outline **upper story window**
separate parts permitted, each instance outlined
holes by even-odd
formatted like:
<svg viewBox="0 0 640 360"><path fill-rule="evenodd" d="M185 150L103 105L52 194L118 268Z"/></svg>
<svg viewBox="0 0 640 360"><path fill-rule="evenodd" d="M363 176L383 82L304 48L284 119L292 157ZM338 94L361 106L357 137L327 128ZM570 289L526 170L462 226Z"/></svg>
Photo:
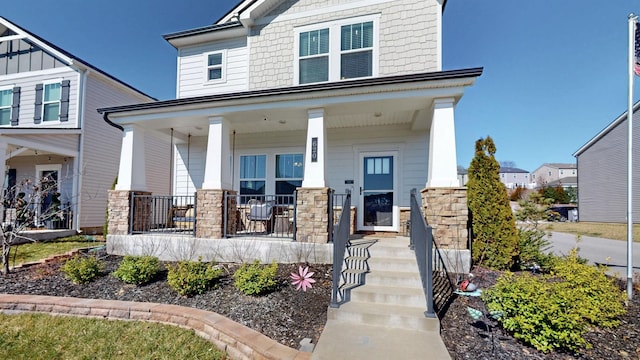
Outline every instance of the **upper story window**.
<svg viewBox="0 0 640 360"><path fill-rule="evenodd" d="M56 121L60 120L61 91L61 83L52 83L50 84L44 84L42 105L43 107L43 121Z"/></svg>
<svg viewBox="0 0 640 360"><path fill-rule="evenodd" d="M225 51L220 51L206 54L206 82L220 82L225 80Z"/></svg>
<svg viewBox="0 0 640 360"><path fill-rule="evenodd" d="M296 30L296 38L298 49L294 67L297 84L304 84L376 76L378 71L378 47L377 42L378 16L368 16L355 19L346 19L333 22L302 27Z"/></svg>
<svg viewBox="0 0 640 360"><path fill-rule="evenodd" d="M0 125L11 125L11 117L13 97L13 89L5 89L0 91Z"/></svg>

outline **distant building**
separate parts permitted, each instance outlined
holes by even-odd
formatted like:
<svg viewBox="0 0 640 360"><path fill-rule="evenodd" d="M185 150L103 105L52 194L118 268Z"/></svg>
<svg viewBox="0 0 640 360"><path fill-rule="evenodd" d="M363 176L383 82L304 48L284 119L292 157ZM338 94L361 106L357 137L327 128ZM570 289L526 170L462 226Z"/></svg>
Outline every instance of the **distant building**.
<svg viewBox="0 0 640 360"><path fill-rule="evenodd" d="M464 167L459 167L457 173L459 184L461 187L466 186L467 183L469 179L468 174L468 169L462 168Z"/></svg>
<svg viewBox="0 0 640 360"><path fill-rule="evenodd" d="M576 181L578 174L578 170L576 164L560 163L544 163L531 173L531 181L534 185L535 188L543 188L549 186L557 186L559 185L565 188L578 186Z"/></svg>
<svg viewBox="0 0 640 360"><path fill-rule="evenodd" d="M578 203L580 210L580 221L608 222L625 223L627 219L627 184L628 134L627 111L614 120L574 153L580 174L578 178ZM634 140L632 158L634 163L633 170L633 213L640 214L640 148ZM633 139L640 139L640 101L633 106ZM633 216L634 223L640 223L640 216Z"/></svg>
<svg viewBox="0 0 640 360"><path fill-rule="evenodd" d="M525 170L519 168L511 167L500 167L500 179L502 183L504 183L507 189L515 189L516 187L531 188L531 177L529 172Z"/></svg>

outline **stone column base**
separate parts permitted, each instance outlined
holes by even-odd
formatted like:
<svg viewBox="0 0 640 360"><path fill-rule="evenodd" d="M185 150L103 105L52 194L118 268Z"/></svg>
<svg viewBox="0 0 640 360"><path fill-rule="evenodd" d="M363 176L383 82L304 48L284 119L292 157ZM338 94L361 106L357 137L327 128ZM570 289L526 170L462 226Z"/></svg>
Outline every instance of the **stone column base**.
<svg viewBox="0 0 640 360"><path fill-rule="evenodd" d="M196 232L195 236L199 238L208 238L221 239L224 235L224 203L225 193L235 194L236 192L232 190L208 189L202 189L196 191ZM236 224L235 215L233 219L228 219L227 224ZM232 208L235 207L235 201L229 201ZM229 209L230 214L236 214L235 209ZM232 225L227 231L233 230Z"/></svg>
<svg viewBox="0 0 640 360"><path fill-rule="evenodd" d="M298 188L297 193L296 204L297 208L296 213L296 224L297 228L296 237L297 241L302 242L325 243L329 242L329 203L330 189L326 187L321 188Z"/></svg>
<svg viewBox="0 0 640 360"><path fill-rule="evenodd" d="M108 190L108 234L113 235L125 235L129 234L130 225L131 203L131 195L151 195L151 192L141 191L117 190ZM145 219L137 219L138 224L133 224L135 229L137 227L143 228ZM144 204L140 203L135 206L144 206Z"/></svg>
<svg viewBox="0 0 640 360"><path fill-rule="evenodd" d="M433 227L434 240L441 249L468 249L468 220L467 187L456 187L454 188L424 188L421 192L423 210L428 224Z"/></svg>

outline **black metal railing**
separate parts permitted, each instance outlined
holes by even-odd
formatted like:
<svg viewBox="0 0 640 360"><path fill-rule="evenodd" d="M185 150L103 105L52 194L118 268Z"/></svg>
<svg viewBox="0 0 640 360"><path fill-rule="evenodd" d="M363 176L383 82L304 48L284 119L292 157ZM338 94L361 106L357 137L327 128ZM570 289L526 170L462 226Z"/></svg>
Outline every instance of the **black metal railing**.
<svg viewBox="0 0 640 360"><path fill-rule="evenodd" d="M337 194L332 188L329 197L329 203L328 207L329 213L329 242L333 243L334 231L334 227L339 223L340 217L342 213L344 208L343 206L345 201L348 194L344 193ZM351 209L348 209L349 216ZM350 192L348 189L347 191L349 194Z"/></svg>
<svg viewBox="0 0 640 360"><path fill-rule="evenodd" d="M137 195L132 192L130 207L130 212L129 234L158 233L176 233L194 235L196 228L196 195L179 196L163 195Z"/></svg>
<svg viewBox="0 0 640 360"><path fill-rule="evenodd" d="M345 299L344 287L341 286L341 278L345 261L345 251L350 244L349 240L350 226L350 211L342 211L337 224L334 228L333 237L333 270L332 293L330 307L337 308ZM343 204L343 209L350 209L351 205L351 196L350 192L347 192Z"/></svg>
<svg viewBox="0 0 640 360"><path fill-rule="evenodd" d="M447 303L453 294L454 288L445 265L445 263L437 246L433 239L432 227L428 225L422 211L421 202L418 202L415 188L411 192L411 205L410 248L414 250L426 299L427 310L424 315L427 317L436 317L436 312L439 312Z"/></svg>
<svg viewBox="0 0 640 360"><path fill-rule="evenodd" d="M296 228L296 193L290 195L239 195L232 193L225 193L224 223L227 225L224 228L224 237L235 237L254 236L280 238L289 238L295 240Z"/></svg>

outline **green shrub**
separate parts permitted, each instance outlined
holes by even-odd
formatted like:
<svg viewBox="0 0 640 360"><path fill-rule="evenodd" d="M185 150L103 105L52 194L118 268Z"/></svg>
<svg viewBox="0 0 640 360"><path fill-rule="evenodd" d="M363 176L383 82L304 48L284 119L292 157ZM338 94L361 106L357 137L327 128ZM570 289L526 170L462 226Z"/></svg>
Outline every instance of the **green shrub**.
<svg viewBox="0 0 640 360"><path fill-rule="evenodd" d="M589 348L591 345L582 337L590 325L606 327L616 326L620 315L626 313L623 305L624 294L613 282L605 276L604 269L582 264L575 251L565 258L557 258L552 264L552 274L536 276L528 274L517 276L507 273L499 278L494 287L484 292L483 297L489 311L496 311L502 314L499 320L504 329L510 332L517 338L544 352L560 349L576 350L581 347Z"/></svg>
<svg viewBox="0 0 640 360"><path fill-rule="evenodd" d="M159 262L158 258L150 256L125 256L121 262L117 270L112 274L117 278L125 282L126 283L139 285L144 284L152 280L159 270Z"/></svg>
<svg viewBox="0 0 640 360"><path fill-rule="evenodd" d="M222 274L222 269L217 268L211 263L203 263L200 258L198 261L182 261L168 267L168 271L167 280L170 287L182 295L188 296L196 294L202 294L210 288L214 280L219 278Z"/></svg>
<svg viewBox="0 0 640 360"><path fill-rule="evenodd" d="M235 281L234 284L240 291L246 295L259 295L274 290L277 285L277 276L278 264L274 262L270 265L262 266L258 260L255 260L253 264L250 265L245 263L240 266L234 274Z"/></svg>
<svg viewBox="0 0 640 360"><path fill-rule="evenodd" d="M66 278L77 284L84 284L92 281L99 276L104 267L103 261L98 260L95 256L85 256L75 255L64 263L62 267L62 271L65 275Z"/></svg>

